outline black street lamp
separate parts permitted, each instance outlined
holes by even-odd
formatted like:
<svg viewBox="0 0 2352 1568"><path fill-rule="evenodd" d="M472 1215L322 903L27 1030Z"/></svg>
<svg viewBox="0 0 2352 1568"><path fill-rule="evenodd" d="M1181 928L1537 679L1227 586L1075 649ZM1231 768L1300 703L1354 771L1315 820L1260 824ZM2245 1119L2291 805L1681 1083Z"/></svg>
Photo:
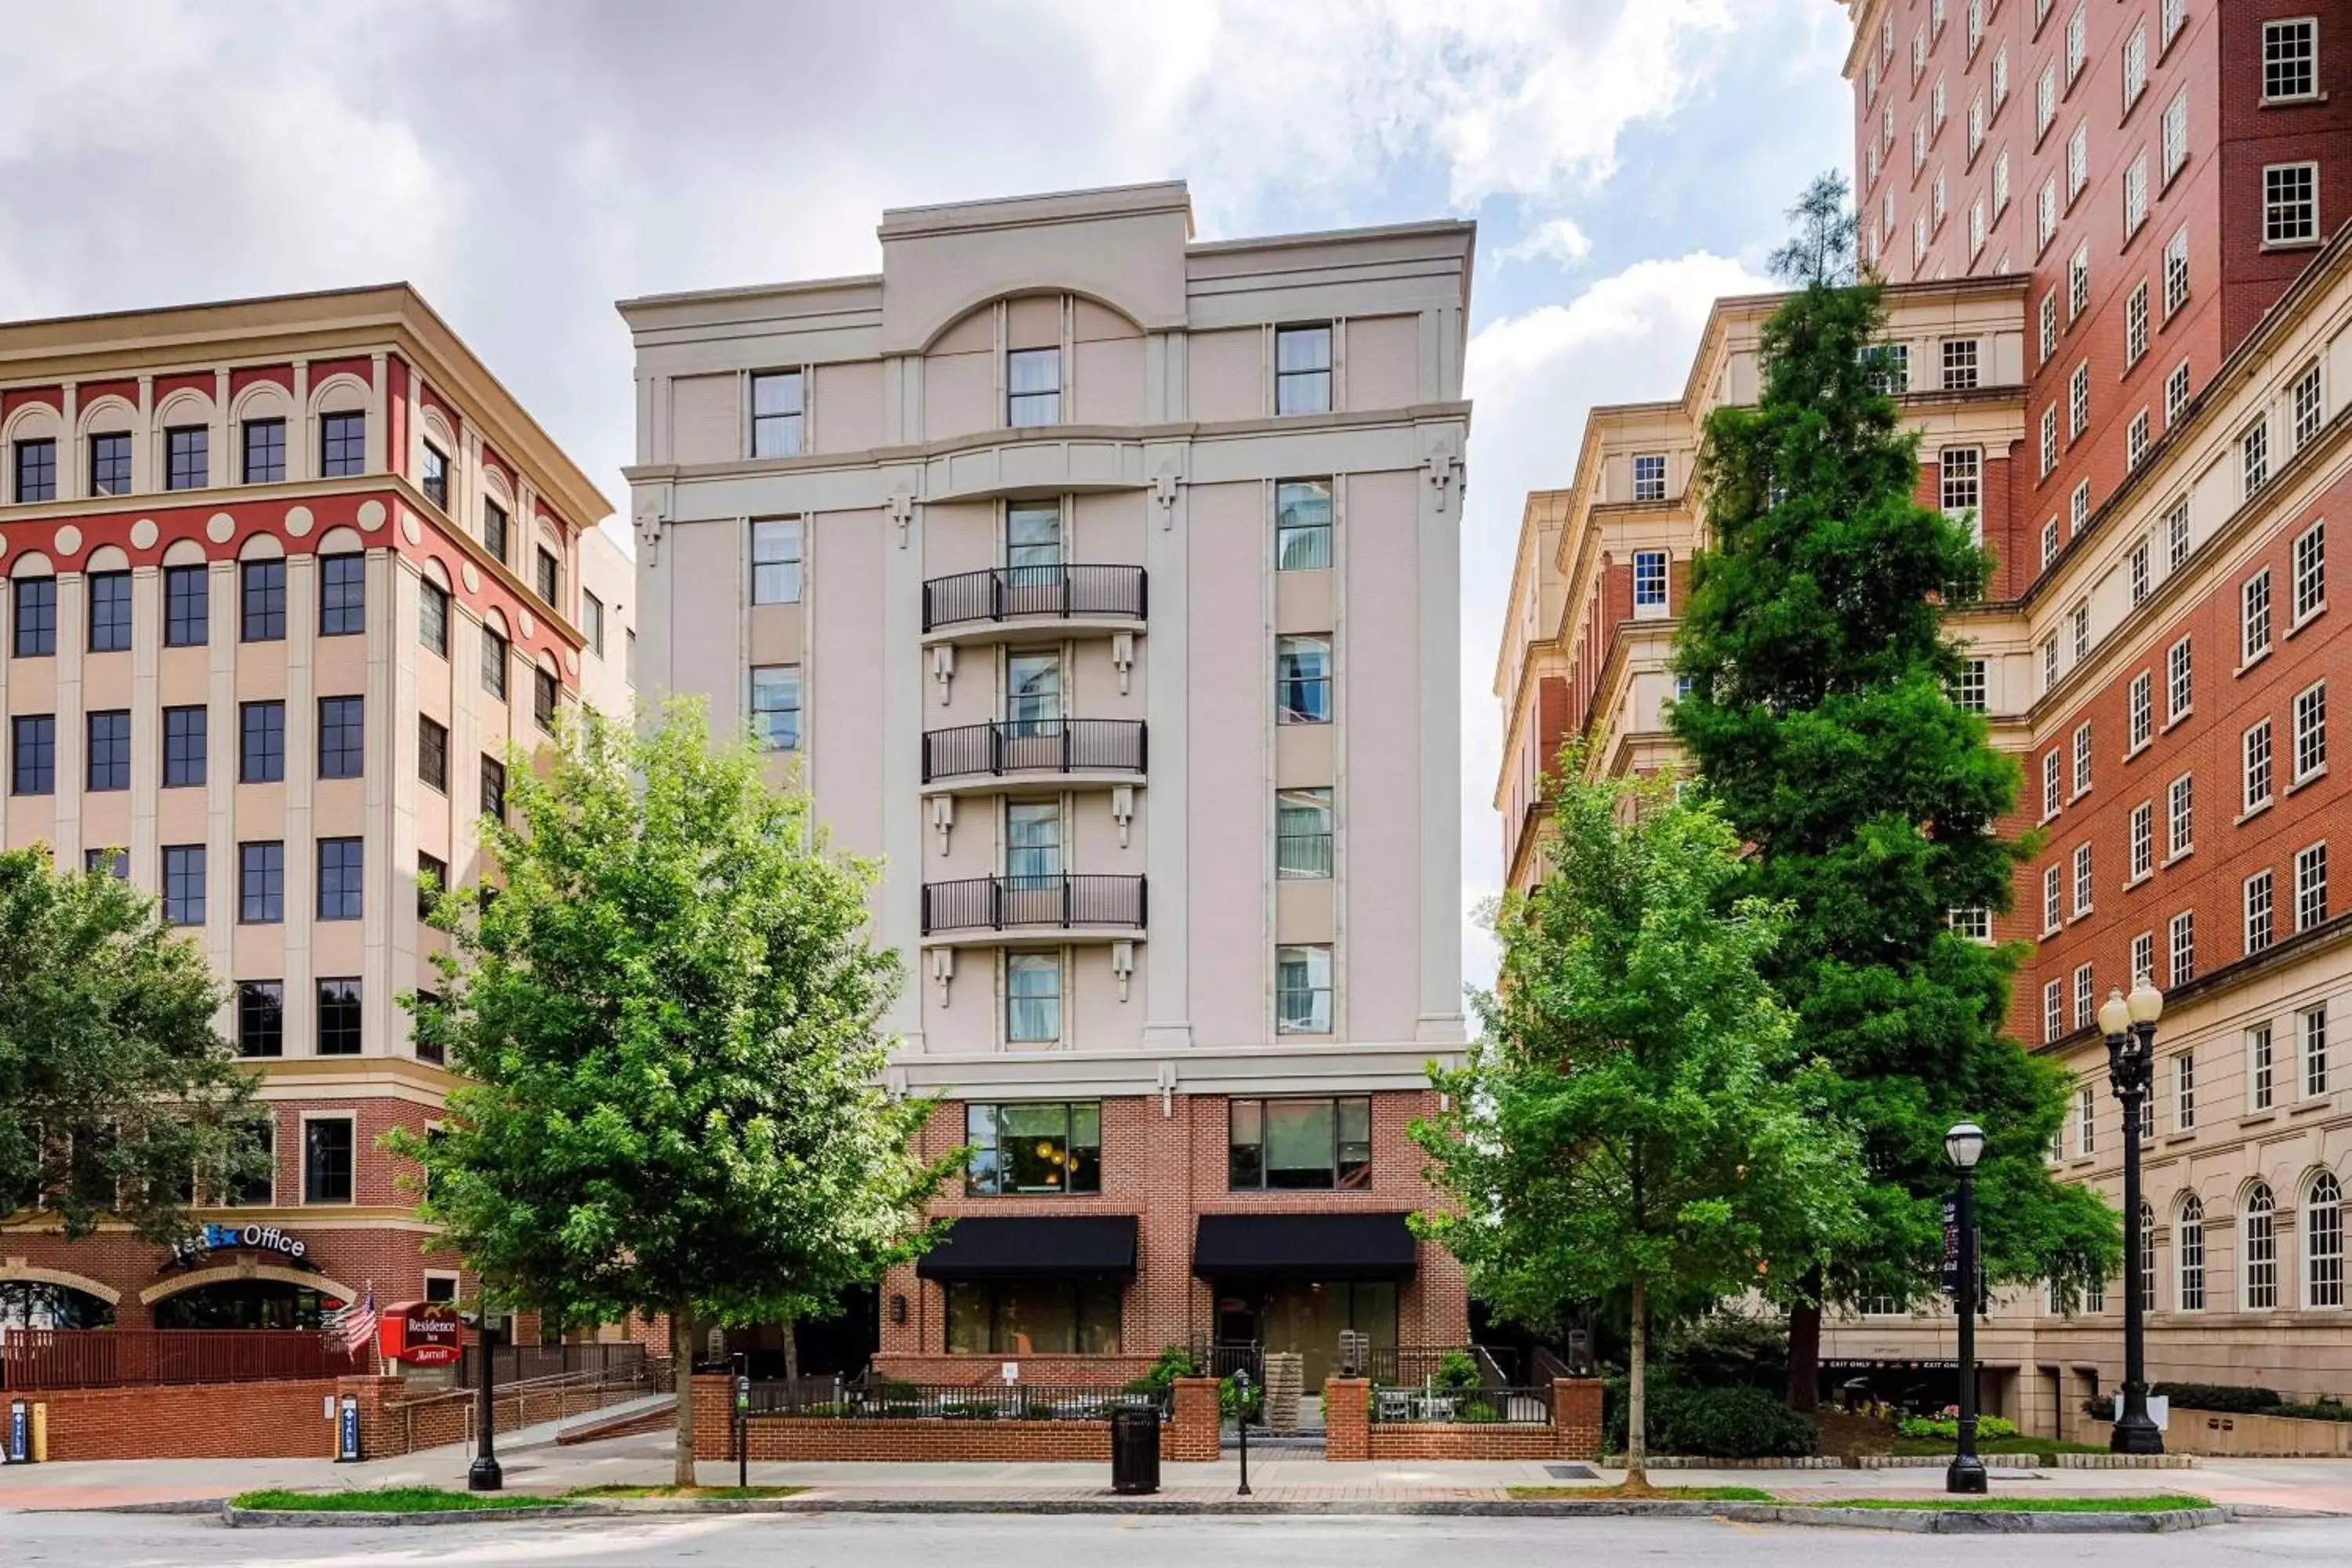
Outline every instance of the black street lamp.
<svg viewBox="0 0 2352 1568"><path fill-rule="evenodd" d="M2112 1089L2123 1110L2124 1170L2122 1200L2125 1238L2125 1356L2122 1407L2111 1430L2110 1451L2120 1454L2157 1455L2164 1452L2163 1437L2147 1411L2145 1367L2142 1248L2147 1245L2141 1218L2141 1126L2153 1073L2152 1043L2164 999L2147 976L2139 976L2128 999L2114 989L2098 1013L2109 1056Z"/></svg>
<svg viewBox="0 0 2352 1568"><path fill-rule="evenodd" d="M468 1470L469 1491L499 1491L503 1485L502 1468L495 1454L495 1409L494 1328L487 1308L480 1313L478 1338L479 1363L477 1455Z"/></svg>
<svg viewBox="0 0 2352 1568"><path fill-rule="evenodd" d="M1955 1494L1985 1494L1989 1489L1988 1471L1975 1450L1978 1418L1974 1323L1977 1311L1979 1261L1973 1211L1973 1173L1984 1149L1985 1134L1975 1123L1963 1121L1950 1128L1944 1140L1945 1151L1958 1175L1957 1215L1958 1278L1957 1289L1958 1382L1957 1453L1947 1471L1947 1491Z"/></svg>

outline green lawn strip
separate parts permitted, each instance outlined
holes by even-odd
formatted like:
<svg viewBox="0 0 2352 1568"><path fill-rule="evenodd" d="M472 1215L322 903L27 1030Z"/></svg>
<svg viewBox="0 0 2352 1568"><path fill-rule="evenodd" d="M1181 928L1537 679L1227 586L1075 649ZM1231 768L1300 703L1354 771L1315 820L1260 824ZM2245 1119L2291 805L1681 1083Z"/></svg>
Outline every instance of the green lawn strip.
<svg viewBox="0 0 2352 1568"><path fill-rule="evenodd" d="M1979 1439L1976 1451L1984 1456L2042 1455L2063 1453L2108 1453L2106 1446L2027 1436ZM1891 1452L1899 1457L1949 1457L1956 1451L1953 1440L1947 1438L1896 1438Z"/></svg>
<svg viewBox="0 0 2352 1568"><path fill-rule="evenodd" d="M703 1487L683 1488L671 1485L605 1485L574 1489L563 1495L570 1500L641 1499L748 1500L769 1500L789 1498L802 1494L809 1489L797 1486L749 1487Z"/></svg>
<svg viewBox="0 0 2352 1568"><path fill-rule="evenodd" d="M2062 1497L2014 1496L1979 1498L1874 1498L1784 1500L1788 1506L1829 1509L1892 1510L2078 1513L2166 1512L2210 1508L2210 1499L2178 1494L2137 1496L2093 1496Z"/></svg>
<svg viewBox="0 0 2352 1568"><path fill-rule="evenodd" d="M452 1491L432 1487L396 1487L373 1489L313 1492L284 1489L265 1489L247 1492L231 1499L232 1508L265 1511L419 1513L479 1511L547 1507L561 1500L547 1497L517 1494Z"/></svg>
<svg viewBox="0 0 2352 1568"><path fill-rule="evenodd" d="M1509 1496L1516 1500L1613 1500L1728 1501L1770 1503L1776 1500L1772 1493L1762 1489L1736 1486L1703 1488L1681 1487L1655 1489L1652 1491L1630 1496L1615 1487L1575 1487L1518 1486L1507 1489Z"/></svg>

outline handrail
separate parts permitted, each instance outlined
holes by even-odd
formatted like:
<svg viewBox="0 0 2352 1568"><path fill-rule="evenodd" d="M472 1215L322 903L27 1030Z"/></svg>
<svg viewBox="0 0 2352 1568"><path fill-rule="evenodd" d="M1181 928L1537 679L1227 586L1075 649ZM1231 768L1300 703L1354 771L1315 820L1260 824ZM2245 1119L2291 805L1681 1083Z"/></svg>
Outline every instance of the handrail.
<svg viewBox="0 0 2352 1568"><path fill-rule="evenodd" d="M1037 618L1097 618L1142 620L1147 608L1147 577L1141 566L1108 565L1001 566L930 579L923 583L923 629L927 632L950 625Z"/></svg>
<svg viewBox="0 0 2352 1568"><path fill-rule="evenodd" d="M1054 719L1002 721L925 731L921 779L928 784L940 779L1011 773L1068 773L1084 771L1143 773L1147 759L1146 722L1133 720Z"/></svg>
<svg viewBox="0 0 2352 1568"><path fill-rule="evenodd" d="M1052 874L1038 876L990 877L923 884L921 933L956 931L1096 926L1143 928L1147 921L1147 879L1141 876Z"/></svg>

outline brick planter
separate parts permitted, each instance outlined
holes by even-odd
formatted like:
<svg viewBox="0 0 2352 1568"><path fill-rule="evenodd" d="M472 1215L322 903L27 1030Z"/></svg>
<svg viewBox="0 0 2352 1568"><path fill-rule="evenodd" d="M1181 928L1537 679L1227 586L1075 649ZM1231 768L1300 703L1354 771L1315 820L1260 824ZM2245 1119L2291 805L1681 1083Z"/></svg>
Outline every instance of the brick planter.
<svg viewBox="0 0 2352 1568"><path fill-rule="evenodd" d="M1369 1409L1370 1384L1363 1379L1330 1379L1325 1384L1326 1458L1334 1461L1388 1460L1528 1460L1563 1458L1591 1460L1599 1458L1601 1431L1601 1386L1597 1380L1556 1380L1553 1385L1553 1421L1549 1425L1487 1423L1371 1423Z"/></svg>

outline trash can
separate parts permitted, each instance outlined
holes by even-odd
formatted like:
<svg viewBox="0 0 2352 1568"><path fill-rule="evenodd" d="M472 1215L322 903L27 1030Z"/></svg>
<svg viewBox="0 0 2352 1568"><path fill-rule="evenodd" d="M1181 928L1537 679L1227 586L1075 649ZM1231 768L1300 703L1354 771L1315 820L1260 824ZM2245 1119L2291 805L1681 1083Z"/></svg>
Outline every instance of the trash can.
<svg viewBox="0 0 2352 1568"><path fill-rule="evenodd" d="M1111 1412L1110 1429L1113 1491L1121 1494L1149 1494L1159 1490L1160 1457L1160 1411L1152 1405L1123 1405Z"/></svg>

